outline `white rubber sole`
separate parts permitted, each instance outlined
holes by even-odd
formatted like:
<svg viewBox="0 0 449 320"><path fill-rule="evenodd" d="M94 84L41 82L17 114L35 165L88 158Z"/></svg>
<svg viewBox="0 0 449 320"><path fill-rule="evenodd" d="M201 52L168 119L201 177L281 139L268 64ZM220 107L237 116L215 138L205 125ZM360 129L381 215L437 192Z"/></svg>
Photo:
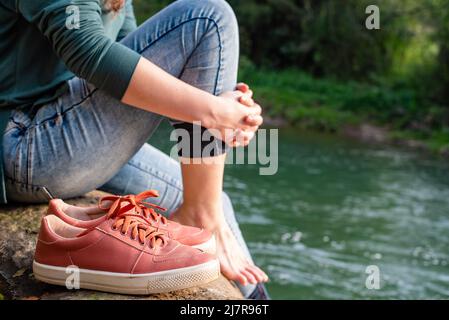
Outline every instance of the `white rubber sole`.
<svg viewBox="0 0 449 320"><path fill-rule="evenodd" d="M207 253L211 254L215 254L216 252L216 244L215 235L213 235L210 240L209 240L206 242L199 245L193 246L194 248L199 249Z"/></svg>
<svg viewBox="0 0 449 320"><path fill-rule="evenodd" d="M220 269L218 260L214 260L206 263L190 267L146 274L134 274L116 273L83 269L79 269L79 288L108 292L137 295L143 295L173 291L206 284L218 278L220 273ZM33 260L33 272L36 279L48 283L67 287L66 280L71 285L76 277L72 268L71 272L67 268L41 264Z"/></svg>

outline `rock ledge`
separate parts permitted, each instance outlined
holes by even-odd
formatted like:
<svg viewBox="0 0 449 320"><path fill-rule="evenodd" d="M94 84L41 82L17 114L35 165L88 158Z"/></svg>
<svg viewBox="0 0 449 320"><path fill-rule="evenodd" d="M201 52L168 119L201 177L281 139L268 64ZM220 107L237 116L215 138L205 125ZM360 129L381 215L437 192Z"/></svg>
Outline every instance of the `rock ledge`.
<svg viewBox="0 0 449 320"><path fill-rule="evenodd" d="M156 299L169 300L187 300L218 299L222 300L231 299L243 299L237 288L222 276L217 280L206 285L168 293L145 296L134 296L114 294L85 290L70 291L65 288L46 284L34 279L31 267L41 217L45 214L47 205L7 205L0 208L0 300L6 299L50 300L55 299L72 300L79 299L121 300L137 299L152 300ZM105 194L98 191L94 191L81 198L72 199L66 202L77 205L87 205L96 204L99 198Z"/></svg>

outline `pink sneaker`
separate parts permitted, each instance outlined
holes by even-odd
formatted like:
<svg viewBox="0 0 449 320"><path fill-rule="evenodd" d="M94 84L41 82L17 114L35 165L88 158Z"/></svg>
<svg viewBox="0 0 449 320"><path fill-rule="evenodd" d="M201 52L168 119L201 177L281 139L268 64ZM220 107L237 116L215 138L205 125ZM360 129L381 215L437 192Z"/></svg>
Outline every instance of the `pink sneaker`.
<svg viewBox="0 0 449 320"><path fill-rule="evenodd" d="M109 196L103 197L97 207L78 207L67 204L60 199L51 200L49 204L48 213L55 215L67 223L74 226L87 229L95 225L100 221L105 218L105 213L110 214L122 208L143 216L148 220L151 225L168 236L168 237L181 243L182 244L191 246L209 253L214 254L216 249L215 237L207 230L189 226L185 226L173 221L167 219L163 216L155 211L155 209L165 211L165 209L156 205L142 201L150 197L159 197L158 192L154 190L148 190L137 195L117 196Z"/></svg>
<svg viewBox="0 0 449 320"><path fill-rule="evenodd" d="M140 215L119 210L88 229L79 228L66 223L54 215L48 215L42 218L40 230L33 263L33 271L36 279L52 284L63 285L73 284L75 288L83 288L109 292L129 294L147 294L165 292L201 285L216 279L220 272L218 260L212 255L192 247L183 245L176 241L169 238L148 223L147 219ZM69 277L72 273L74 276L71 283Z"/></svg>

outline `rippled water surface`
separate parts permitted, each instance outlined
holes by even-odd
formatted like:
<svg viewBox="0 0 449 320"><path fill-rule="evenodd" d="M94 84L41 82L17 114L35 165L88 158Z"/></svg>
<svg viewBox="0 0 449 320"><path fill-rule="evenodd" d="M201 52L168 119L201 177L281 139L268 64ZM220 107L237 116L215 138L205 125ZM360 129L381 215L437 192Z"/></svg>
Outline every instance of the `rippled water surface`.
<svg viewBox="0 0 449 320"><path fill-rule="evenodd" d="M393 147L366 145L331 136L310 134L282 129L280 133L279 154L279 172L273 176L260 176L256 165L228 165L225 187L234 202L241 226L257 263L269 273L271 281L268 285L272 298L301 299L320 299L389 298L408 299L449 297L449 165L440 159ZM367 275L365 271L368 265L377 265L380 271L380 290L368 290L365 285Z"/></svg>

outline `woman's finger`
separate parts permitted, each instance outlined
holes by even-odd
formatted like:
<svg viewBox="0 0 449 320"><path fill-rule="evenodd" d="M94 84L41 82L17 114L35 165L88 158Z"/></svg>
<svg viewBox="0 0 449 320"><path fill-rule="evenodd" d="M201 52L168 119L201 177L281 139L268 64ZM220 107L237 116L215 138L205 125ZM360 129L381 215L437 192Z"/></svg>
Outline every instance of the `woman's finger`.
<svg viewBox="0 0 449 320"><path fill-rule="evenodd" d="M243 93L246 95L250 97L251 99L253 96L253 91L250 89L245 92Z"/></svg>
<svg viewBox="0 0 449 320"><path fill-rule="evenodd" d="M255 132L251 131L244 131L242 135L243 140L244 144L248 144L250 140L251 141L254 138L255 134Z"/></svg>
<svg viewBox="0 0 449 320"><path fill-rule="evenodd" d="M249 126L250 127L257 127L262 125L263 123L263 117L259 115L253 115L255 114L247 116L244 120L245 125Z"/></svg>
<svg viewBox="0 0 449 320"><path fill-rule="evenodd" d="M255 136L255 132L253 131L239 131L235 136L231 144L229 144L233 147L247 146L250 142Z"/></svg>
<svg viewBox="0 0 449 320"><path fill-rule="evenodd" d="M256 103L255 103L247 109L248 113L248 115L261 115L262 113L262 109L260 105Z"/></svg>
<svg viewBox="0 0 449 320"><path fill-rule="evenodd" d="M248 107L250 107L254 105L254 100L248 95L246 94L244 95L239 98L239 102Z"/></svg>
<svg viewBox="0 0 449 320"><path fill-rule="evenodd" d="M236 87L236 90L238 90L242 92L247 92L249 90L249 86L245 83L241 82L242 83L238 83Z"/></svg>

